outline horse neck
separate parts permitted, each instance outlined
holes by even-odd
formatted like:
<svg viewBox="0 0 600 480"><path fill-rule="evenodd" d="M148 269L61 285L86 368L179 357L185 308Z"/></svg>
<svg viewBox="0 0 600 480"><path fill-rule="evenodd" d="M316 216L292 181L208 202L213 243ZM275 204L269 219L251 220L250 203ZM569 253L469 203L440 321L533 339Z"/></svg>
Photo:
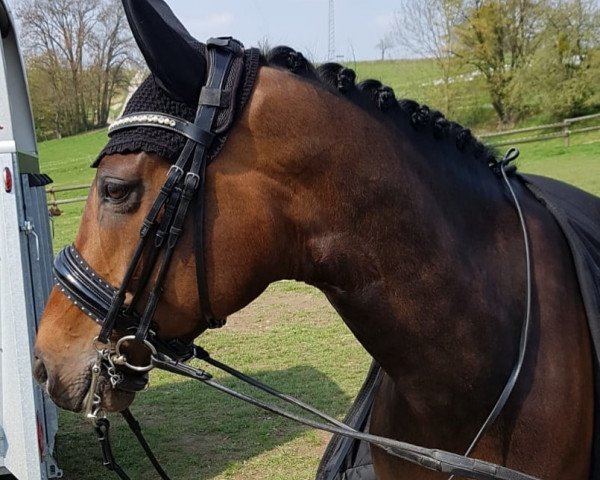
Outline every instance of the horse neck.
<svg viewBox="0 0 600 480"><path fill-rule="evenodd" d="M353 111L346 122L332 118L309 134L312 154L300 155L307 160L300 174L290 182L296 186L289 210L301 241L289 253L301 259L291 276L316 286L323 291L361 343L408 396L413 391L425 396L433 392L442 405L462 386L467 390L489 380L489 371L509 371L517 328L511 320L522 305L519 301L506 303L505 297L522 298L522 278L503 275L507 271L523 271L506 252L520 226L498 180L482 165L465 172L455 162L476 161L462 158L450 146L441 144L429 149L418 147L409 134L392 133L367 115ZM429 390L422 385L424 377L442 379L449 390L445 391L437 380ZM497 338L510 338L506 346ZM324 145L319 149L314 146L322 141ZM486 353L474 356L474 350ZM316 155L314 150L328 154Z"/></svg>

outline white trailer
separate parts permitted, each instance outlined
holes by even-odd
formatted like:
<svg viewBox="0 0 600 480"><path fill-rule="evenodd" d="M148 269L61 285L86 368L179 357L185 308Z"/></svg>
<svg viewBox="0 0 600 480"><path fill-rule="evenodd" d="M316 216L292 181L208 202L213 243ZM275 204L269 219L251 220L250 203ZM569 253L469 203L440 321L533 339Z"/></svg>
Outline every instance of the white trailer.
<svg viewBox="0 0 600 480"><path fill-rule="evenodd" d="M54 441L58 426L56 408L33 380L32 371L33 345L38 323L52 285L52 251L49 220L44 187L50 180L47 176L40 174L35 135L26 79L8 0L0 0L0 257L0 474L11 474L19 480L43 480L62 477L62 473L54 460Z"/></svg>

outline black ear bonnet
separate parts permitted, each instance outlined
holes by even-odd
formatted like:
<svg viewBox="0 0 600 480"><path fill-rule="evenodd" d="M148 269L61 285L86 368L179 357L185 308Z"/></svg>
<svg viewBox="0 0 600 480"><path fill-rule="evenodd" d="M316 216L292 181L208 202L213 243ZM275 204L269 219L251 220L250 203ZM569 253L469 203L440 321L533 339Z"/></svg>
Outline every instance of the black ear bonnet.
<svg viewBox="0 0 600 480"><path fill-rule="evenodd" d="M166 130L150 127L137 127L122 131L117 131L112 134L108 143L100 153L92 166L96 168L104 156L114 154L125 154L143 151L156 154L171 163L175 163L186 141L185 137ZM185 103L175 100L169 96L165 90L157 84L154 75L149 75L131 97L123 113L125 115L140 112L147 112L154 111L172 115L193 122L196 110Z"/></svg>
<svg viewBox="0 0 600 480"><path fill-rule="evenodd" d="M167 114L190 122L194 121L199 102L203 102L202 87L205 83L211 58L206 45L194 39L176 17L163 0L123 0L123 5L134 37L150 69L151 73L134 93L126 105L123 116L144 112L153 112ZM236 55L239 60L233 63L227 77L217 116L211 130L218 135L210 149L209 160L215 156L225 142L227 130L250 96L261 58L257 49L244 50L238 41L239 51ZM149 126L133 126L124 130L117 130L111 133L109 141L91 166L97 167L104 156L114 154L128 154L142 151L157 154L172 164L176 162L186 142L186 138L174 132ZM225 43L217 39L210 39L210 45Z"/></svg>

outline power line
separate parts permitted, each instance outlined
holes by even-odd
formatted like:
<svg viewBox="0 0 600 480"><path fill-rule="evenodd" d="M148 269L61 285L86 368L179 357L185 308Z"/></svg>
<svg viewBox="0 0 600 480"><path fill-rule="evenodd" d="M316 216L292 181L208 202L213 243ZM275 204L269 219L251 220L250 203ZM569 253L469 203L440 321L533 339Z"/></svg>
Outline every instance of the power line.
<svg viewBox="0 0 600 480"><path fill-rule="evenodd" d="M332 62L335 58L335 17L334 4L334 0L329 0L329 30L328 53L328 60Z"/></svg>

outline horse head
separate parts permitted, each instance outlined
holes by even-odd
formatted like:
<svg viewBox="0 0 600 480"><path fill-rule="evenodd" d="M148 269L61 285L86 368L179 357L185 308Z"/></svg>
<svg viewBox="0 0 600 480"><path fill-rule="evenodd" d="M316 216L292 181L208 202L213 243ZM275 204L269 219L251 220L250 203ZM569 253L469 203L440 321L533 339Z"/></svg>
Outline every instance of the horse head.
<svg viewBox="0 0 600 480"><path fill-rule="evenodd" d="M323 96L342 101L325 90L290 73L288 68L268 68L255 57L245 59L244 74L236 73L245 107L234 105L235 114L219 111L229 126L236 119L225 140L213 146L216 157L202 176L203 189L193 200L182 226L173 228L184 191L183 181L172 189L174 195L154 209L168 180L179 171L176 161L189 153L186 136L172 130L181 126L190 135L200 135L193 125L201 89L207 83L207 45L193 39L162 0L123 1L135 38L152 72L129 100L123 118L110 127L110 140L93 165L97 168L74 244L58 254L55 272L59 281L77 283L72 289L60 285L52 290L36 339L35 375L59 406L79 412L90 397L91 368L98 360L98 350L115 346L120 339L133 333L126 320L120 319L103 339L100 324L112 306L97 307L124 285L123 297L116 309L142 316L148 305L152 305L149 330L164 342L175 339L185 345L210 326L211 317L218 322L251 302L272 282L283 278L305 280L316 273L302 252L307 239L294 224L300 221L320 230L328 221L309 218L327 205L328 192L321 189L317 198L306 185L315 181L326 184L331 179L311 171L314 165L321 173L331 155L343 156L344 147L327 131L353 118L340 118L335 108L321 102ZM99 379L103 409L123 410L145 384L146 375L118 365L114 368L127 380L114 389L105 374ZM126 341L121 345L130 365L148 366L150 352L144 342ZM161 235L166 245L174 232L180 237L154 294L164 255L153 249ZM313 75L314 71L301 55L277 49L278 57L270 59L274 65L293 57ZM152 238L140 249L140 234L153 211L156 222L148 236ZM198 275L198 236L202 242L202 267ZM366 124L359 117L355 123L357 134ZM232 80L227 77L225 98L230 96ZM252 67L257 78L244 82L240 78L247 78ZM159 225L166 216L172 220L167 227ZM307 212L304 201L312 204L315 212ZM134 269L129 272L132 258L139 256ZM319 240L319 256L326 255ZM299 181L290 185L290 173ZM209 91L207 103L216 102ZM367 154L366 147L356 154Z"/></svg>
<svg viewBox="0 0 600 480"><path fill-rule="evenodd" d="M167 225L158 226L166 216L177 217L182 186L176 184L174 196L155 212L156 224L150 234L153 238L140 249L140 232L165 183L184 147L186 138L176 133L144 126L114 133L94 165L97 169L74 245L58 254L56 276L60 278L59 262L66 270L65 276L71 278L88 274L92 291L72 292L58 286L52 291L36 340L35 375L60 407L80 411L89 394L91 379L90 368L97 360L97 349L114 344L131 331L119 320L104 342L99 342L101 314L94 311L93 303L104 294L97 287L108 289L126 284L121 308L140 309L140 315L149 301L161 266L156 249L157 235L163 235L165 243L172 241L176 219ZM277 257L257 256L259 242L270 244L284 239L282 232L276 232L269 219L273 209L257 191L265 181L247 165L253 160L252 143L247 131L243 131L230 140L232 151L245 151L245 161L231 165L231 155L225 152L219 156L220 176L210 173L202 193L206 208L206 222L211 225L204 244L210 300L200 306L194 249L194 225L204 220L192 205L180 229L183 233L177 243L159 286L150 328L162 338L188 343L206 328L206 310L221 318L245 305L262 291L275 273ZM152 110L156 114L150 120L162 122L166 115L193 123L201 87L205 84L207 47L191 36L162 1L123 1L135 38L152 72L129 101L125 115ZM131 402L135 392L145 386L146 373L116 366L119 374L126 379L121 388L112 388L105 374L100 379L103 407L108 410L121 410ZM149 360L149 352L141 342L127 342L123 347L129 361L143 371ZM139 262L126 278L131 259L136 255L139 249ZM236 231L219 219L238 218ZM269 266L269 275L261 279L259 266ZM217 200L216 191L222 189L229 194ZM214 267L218 263L225 267L218 272ZM236 288L251 283L251 288ZM247 117L239 123L247 124Z"/></svg>

